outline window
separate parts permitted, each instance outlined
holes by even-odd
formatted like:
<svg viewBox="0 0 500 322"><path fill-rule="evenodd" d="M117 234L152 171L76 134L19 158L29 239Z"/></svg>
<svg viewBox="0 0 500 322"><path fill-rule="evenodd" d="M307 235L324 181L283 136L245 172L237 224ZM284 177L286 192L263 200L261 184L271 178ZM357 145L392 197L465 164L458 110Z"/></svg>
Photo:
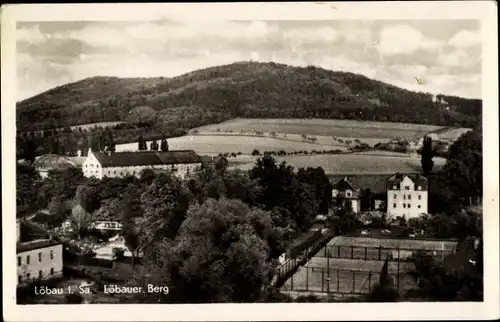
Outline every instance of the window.
<svg viewBox="0 0 500 322"><path fill-rule="evenodd" d="M418 205L419 210L421 207L421 205Z"/></svg>
<svg viewBox="0 0 500 322"><path fill-rule="evenodd" d="M403 204L403 208L406 208L406 204L404 202Z"/></svg>
<svg viewBox="0 0 500 322"><path fill-rule="evenodd" d="M18 275L18 283L21 283L22 281L22 276L20 275Z"/></svg>
<svg viewBox="0 0 500 322"><path fill-rule="evenodd" d="M395 200L397 197L397 195L395 193L393 197Z"/></svg>
<svg viewBox="0 0 500 322"><path fill-rule="evenodd" d="M50 252L50 258L51 260L54 259L54 254L52 249Z"/></svg>
<svg viewBox="0 0 500 322"><path fill-rule="evenodd" d="M403 199L406 200L406 195L403 195Z"/></svg>
<svg viewBox="0 0 500 322"><path fill-rule="evenodd" d="M406 205L409 207L407 208L411 208L411 204Z"/></svg>
<svg viewBox="0 0 500 322"><path fill-rule="evenodd" d="M29 266L30 262L30 257L31 256L27 255L26 260L26 264L28 264Z"/></svg>
<svg viewBox="0 0 500 322"><path fill-rule="evenodd" d="M39 251L38 256L39 262L43 261L42 260L42 253L40 252Z"/></svg>
<svg viewBox="0 0 500 322"><path fill-rule="evenodd" d="M410 187L409 186L405 186L405 190L410 190Z"/></svg>
<svg viewBox="0 0 500 322"><path fill-rule="evenodd" d="M21 256L19 256L17 257L18 265L19 266L23 265L22 264L22 260Z"/></svg>
<svg viewBox="0 0 500 322"><path fill-rule="evenodd" d="M411 195L408 195L408 200L411 200Z"/></svg>
<svg viewBox="0 0 500 322"><path fill-rule="evenodd" d="M393 190L397 190L397 186L395 185L393 185Z"/></svg>
<svg viewBox="0 0 500 322"><path fill-rule="evenodd" d="M116 174L116 170L115 171L114 169L113 174Z"/></svg>
<svg viewBox="0 0 500 322"><path fill-rule="evenodd" d="M50 275L53 275L54 273L54 268L51 268L50 271Z"/></svg>
<svg viewBox="0 0 500 322"><path fill-rule="evenodd" d="M41 279L43 276L42 270L39 270L38 274L38 278Z"/></svg>
<svg viewBox="0 0 500 322"><path fill-rule="evenodd" d="M396 204L394 202L393 207L394 208L396 208Z"/></svg>
<svg viewBox="0 0 500 322"><path fill-rule="evenodd" d="M418 199L421 200L421 195L418 195Z"/></svg>
<svg viewBox="0 0 500 322"><path fill-rule="evenodd" d="M26 276L28 280L29 280L31 276L30 273L27 273Z"/></svg>
<svg viewBox="0 0 500 322"><path fill-rule="evenodd" d="M422 190L422 187L420 186L419 185L417 189L419 190Z"/></svg>

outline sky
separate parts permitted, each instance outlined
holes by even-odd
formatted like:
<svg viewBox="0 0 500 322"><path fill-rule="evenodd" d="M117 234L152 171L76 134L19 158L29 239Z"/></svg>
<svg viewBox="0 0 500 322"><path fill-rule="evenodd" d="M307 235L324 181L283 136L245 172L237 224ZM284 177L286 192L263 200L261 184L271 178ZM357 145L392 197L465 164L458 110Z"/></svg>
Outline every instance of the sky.
<svg viewBox="0 0 500 322"><path fill-rule="evenodd" d="M154 21L134 22L27 22L17 23L16 40L17 100L22 100L57 86L95 76L140 77L171 77L202 68L242 61L276 62L299 66L313 65L327 69L357 73L407 89L438 94L454 95L472 98L481 98L481 40L480 25L477 20L352 20L242 21L220 20L207 21L163 19Z"/></svg>

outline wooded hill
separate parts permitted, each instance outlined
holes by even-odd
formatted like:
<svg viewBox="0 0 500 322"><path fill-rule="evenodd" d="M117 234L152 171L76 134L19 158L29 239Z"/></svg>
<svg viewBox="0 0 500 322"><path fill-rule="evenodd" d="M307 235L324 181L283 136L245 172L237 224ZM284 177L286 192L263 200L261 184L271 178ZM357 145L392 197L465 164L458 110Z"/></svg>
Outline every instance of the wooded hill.
<svg viewBox="0 0 500 322"><path fill-rule="evenodd" d="M313 118L371 120L432 124L450 126L471 127L481 122L482 100L445 96L440 97L449 103L434 103L431 94L410 91L359 75L345 72L337 72L311 66L303 68L273 63L239 62L233 64L202 69L173 78L133 78L95 77L58 87L17 103L17 126L19 131L29 131L108 121L125 121L130 124L144 122L129 115L132 109L141 106L148 106L155 110L154 117L148 114L148 124L138 124L154 128L156 132L170 133L174 129L186 129L207 124L216 123L236 117L259 118Z"/></svg>

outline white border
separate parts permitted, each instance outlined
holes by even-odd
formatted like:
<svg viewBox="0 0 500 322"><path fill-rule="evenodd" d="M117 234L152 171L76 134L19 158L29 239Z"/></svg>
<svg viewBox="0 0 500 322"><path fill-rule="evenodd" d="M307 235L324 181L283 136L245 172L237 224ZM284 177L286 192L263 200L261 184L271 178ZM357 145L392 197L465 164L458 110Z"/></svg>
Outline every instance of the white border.
<svg viewBox="0 0 500 322"><path fill-rule="evenodd" d="M89 4L67 5L14 5L2 6L1 28L2 126L2 176L3 234L3 296L4 320L9 321L93 321L106 320L123 321L132 320L136 321L173 320L181 321L236 320L327 320L444 319L491 319L500 317L499 275L498 148L498 58L496 2L491 1L470 1L414 2L326 3L317 2L303 3L237 3L169 4ZM15 131L13 127L15 123L15 21L121 21L132 20L181 19L263 20L399 19L480 19L482 23L483 49L483 78L482 83L484 114L483 120L484 160L484 184L485 292L485 303L416 303L378 304L360 303L338 304L277 304L149 305L56 305L19 306L14 303L15 277L15 230L6 227L15 227Z"/></svg>

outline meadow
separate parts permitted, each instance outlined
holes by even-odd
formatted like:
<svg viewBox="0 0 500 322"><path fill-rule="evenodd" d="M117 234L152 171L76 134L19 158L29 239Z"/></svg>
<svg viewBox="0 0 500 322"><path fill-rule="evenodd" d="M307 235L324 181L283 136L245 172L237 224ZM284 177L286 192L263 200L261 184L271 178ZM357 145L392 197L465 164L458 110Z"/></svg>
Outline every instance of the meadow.
<svg viewBox="0 0 500 322"><path fill-rule="evenodd" d="M353 153L351 154L325 155L318 155L278 156L274 156L278 163L284 161L295 168L306 167L322 167L327 175L370 175L383 174L390 175L396 172L407 173L421 172L421 163L420 158L382 155L366 155ZM245 170L251 169L255 163L257 157L247 156L238 156L240 157L230 159L230 167ZM446 159L440 158L434 158L434 168L438 169L444 165Z"/></svg>
<svg viewBox="0 0 500 322"><path fill-rule="evenodd" d="M240 156L229 158L231 169L237 168L243 170L248 170L253 167L258 157L249 155L256 148L262 153L266 151L276 151L283 150L287 152L306 150L345 150L345 148L328 145L316 144L305 142L297 142L261 137L252 137L238 136L234 137L220 136L189 135L181 137L173 138L168 140L170 150L183 150L190 149L201 155L217 155L221 153L242 152ZM327 174L392 174L396 172L412 173L421 171L421 163L420 158L413 158L406 154L376 151L362 153L309 155L274 156L278 162L284 161L295 168L306 167L322 167ZM138 147L138 142L116 145L116 151L136 151ZM445 164L445 159L435 157L434 161L436 170Z"/></svg>
<svg viewBox="0 0 500 322"><path fill-rule="evenodd" d="M287 152L306 150L308 151L315 150L330 150L334 149L345 150L347 147L316 143L291 141L267 137L234 136L212 135L187 135L185 136L168 139L169 149L174 150L184 150L186 149L193 150L199 154L211 154L239 152L243 154L251 154L254 149L258 149L261 153L265 151L276 151L283 150ZM122 144L116 146L116 151L133 151L138 149L138 142ZM148 146L150 142L147 142Z"/></svg>
<svg viewBox="0 0 500 322"><path fill-rule="evenodd" d="M442 128L441 126L405 123L381 122L349 120L304 119L245 119L239 118L217 124L206 125L192 130L200 133L211 132L223 132L227 131L251 133L260 132L270 132L306 135L330 136L349 138L374 138L390 140L396 138L415 138L420 137L430 132Z"/></svg>

